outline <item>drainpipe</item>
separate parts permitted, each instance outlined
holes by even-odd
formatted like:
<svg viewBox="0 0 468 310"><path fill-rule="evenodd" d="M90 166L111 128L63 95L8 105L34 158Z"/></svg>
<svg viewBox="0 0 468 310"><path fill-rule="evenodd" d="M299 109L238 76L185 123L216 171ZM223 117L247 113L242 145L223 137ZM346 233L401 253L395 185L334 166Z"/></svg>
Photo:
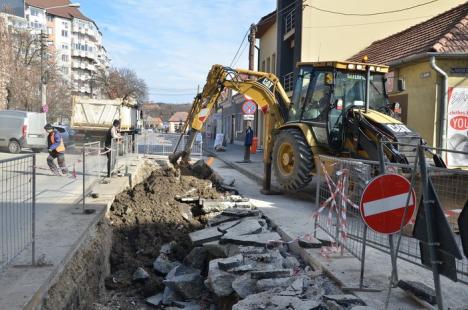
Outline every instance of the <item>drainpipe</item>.
<svg viewBox="0 0 468 310"><path fill-rule="evenodd" d="M436 61L436 57L431 55L430 60L431 67L442 76L443 80L443 84L442 95L440 99L439 108L440 117L439 120L439 133L437 141L438 144L437 147L442 148L447 148L447 119L448 97L448 77L447 73L437 66ZM442 155L442 152L438 151L439 155Z"/></svg>

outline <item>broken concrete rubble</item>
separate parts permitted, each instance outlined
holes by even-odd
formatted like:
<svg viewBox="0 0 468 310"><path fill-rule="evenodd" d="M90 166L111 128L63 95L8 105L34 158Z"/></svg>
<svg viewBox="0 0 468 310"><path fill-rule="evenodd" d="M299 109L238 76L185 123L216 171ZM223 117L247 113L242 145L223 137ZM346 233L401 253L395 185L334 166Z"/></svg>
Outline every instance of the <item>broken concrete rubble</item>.
<svg viewBox="0 0 468 310"><path fill-rule="evenodd" d="M323 298L326 301L332 301L341 306L348 307L355 305L366 305L361 299L354 295L349 294L346 294L342 295L324 295Z"/></svg>
<svg viewBox="0 0 468 310"><path fill-rule="evenodd" d="M195 299L200 297L204 289L202 276L200 275L200 271L196 269L182 265L180 265L171 270L163 282L166 286L178 293L181 296L186 299Z"/></svg>
<svg viewBox="0 0 468 310"><path fill-rule="evenodd" d="M257 289L256 285L257 281L256 279L252 279L249 273L243 275L238 277L233 281L232 286L232 287L237 294L240 298L245 298L250 295L256 293Z"/></svg>
<svg viewBox="0 0 468 310"><path fill-rule="evenodd" d="M256 286L258 292L261 292L273 289L274 288L286 288L293 283L294 279L293 277L282 277L280 278L272 278L262 279L257 281Z"/></svg>
<svg viewBox="0 0 468 310"><path fill-rule="evenodd" d="M289 277L293 274L291 269L276 269L274 270L267 270L255 271L251 272L251 275L252 279L261 279L276 278L280 278Z"/></svg>
<svg viewBox="0 0 468 310"><path fill-rule="evenodd" d="M209 266L208 276L205 284L211 292L213 292L216 296L221 297L229 296L233 291L232 284L235 279L235 275L220 269L218 263L223 259L217 259L210 261Z"/></svg>
<svg viewBox="0 0 468 310"><path fill-rule="evenodd" d="M223 235L223 233L219 231L216 227L211 227L213 228L207 228L197 231L190 233L189 236L192 242L195 246L201 245L204 243L212 241L219 240Z"/></svg>
<svg viewBox="0 0 468 310"><path fill-rule="evenodd" d="M231 243L233 244L251 246L265 246L273 242L277 242L281 240L281 238L279 234L275 232L267 232L269 233L254 234L250 235L236 236L223 236L220 241L221 244Z"/></svg>
<svg viewBox="0 0 468 310"><path fill-rule="evenodd" d="M153 269L160 274L164 275L168 273L174 268L181 264L178 262L171 262L166 254L160 254L157 259L153 262Z"/></svg>
<svg viewBox="0 0 468 310"><path fill-rule="evenodd" d="M225 209L221 214L226 216L239 217L258 216L260 215L260 211L259 210L255 210L244 208L228 208L230 209Z"/></svg>
<svg viewBox="0 0 468 310"><path fill-rule="evenodd" d="M255 234L259 233L262 231L262 227L259 223L257 219L249 219L243 221L236 225L228 229L227 229L225 237L226 236L237 236Z"/></svg>
<svg viewBox="0 0 468 310"><path fill-rule="evenodd" d="M141 282L146 280L150 277L147 271L141 267L138 267L134 273L133 276L133 281L136 282Z"/></svg>
<svg viewBox="0 0 468 310"><path fill-rule="evenodd" d="M157 306L161 305L163 298L163 293L160 293L156 295L150 297L145 300L148 304L155 306Z"/></svg>
<svg viewBox="0 0 468 310"><path fill-rule="evenodd" d="M222 270L227 271L232 268L239 267L242 263L243 265L243 257L241 254L237 254L239 255L232 256L218 261L218 267Z"/></svg>
<svg viewBox="0 0 468 310"><path fill-rule="evenodd" d="M229 221L218 225L217 227L220 232L225 233L227 232L227 230L239 224L240 222L240 220L235 220L233 221Z"/></svg>

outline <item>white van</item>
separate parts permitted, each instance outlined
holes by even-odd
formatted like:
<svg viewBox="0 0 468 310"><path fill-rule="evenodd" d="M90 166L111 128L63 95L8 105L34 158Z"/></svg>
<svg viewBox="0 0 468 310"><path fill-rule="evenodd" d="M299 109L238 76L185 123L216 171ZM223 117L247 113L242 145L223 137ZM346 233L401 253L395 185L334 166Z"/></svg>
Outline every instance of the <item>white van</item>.
<svg viewBox="0 0 468 310"><path fill-rule="evenodd" d="M44 127L46 124L46 113L41 113L13 110L4 110L0 112L0 148L8 148L10 153L19 153L22 148L31 148L34 152L38 152L47 147L46 134Z"/></svg>

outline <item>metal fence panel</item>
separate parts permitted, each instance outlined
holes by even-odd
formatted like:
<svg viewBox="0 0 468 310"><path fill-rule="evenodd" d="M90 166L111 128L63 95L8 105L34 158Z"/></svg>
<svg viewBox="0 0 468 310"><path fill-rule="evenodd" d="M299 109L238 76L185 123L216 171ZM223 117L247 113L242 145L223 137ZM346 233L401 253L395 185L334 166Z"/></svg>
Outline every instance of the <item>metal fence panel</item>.
<svg viewBox="0 0 468 310"><path fill-rule="evenodd" d="M34 266L35 254L35 155L26 155L3 160L0 160L0 271L4 269L12 260L28 247L32 245L32 263Z"/></svg>
<svg viewBox="0 0 468 310"><path fill-rule="evenodd" d="M180 137L180 134L174 133L161 133L145 132L137 138L137 147L135 148L139 154L152 155L168 155L172 154L175 150L178 141ZM201 158L202 154L203 143L201 140L195 139L192 149L191 156ZM188 135L183 135L180 143L177 150L183 150L188 142Z"/></svg>
<svg viewBox="0 0 468 310"><path fill-rule="evenodd" d="M346 249L354 256L360 260L362 259L362 248L365 225L357 208L363 191L368 183L380 173L379 163L375 161L358 160L346 158L338 158L326 156L320 156L318 161L322 166L318 168L320 180L317 184L317 191L316 202L321 208L316 218L316 225L324 231L339 245ZM445 213L454 233L458 232L457 218L468 198L468 171L430 167L428 172L437 193L441 201L441 205ZM403 231L398 253L398 258L423 267L421 262L419 240L412 238L412 229L417 212L416 208L413 218ZM404 176L410 180L413 171L415 175L415 190L419 209L422 194L419 169L414 170L414 166L401 164L386 163L386 171ZM390 253L390 246L388 236L367 228L366 244L383 252ZM468 260L465 256L464 260L457 260L456 266L459 281L468 284ZM337 194L337 186L347 199L343 201L341 195ZM457 242L461 248L460 236L456 235Z"/></svg>

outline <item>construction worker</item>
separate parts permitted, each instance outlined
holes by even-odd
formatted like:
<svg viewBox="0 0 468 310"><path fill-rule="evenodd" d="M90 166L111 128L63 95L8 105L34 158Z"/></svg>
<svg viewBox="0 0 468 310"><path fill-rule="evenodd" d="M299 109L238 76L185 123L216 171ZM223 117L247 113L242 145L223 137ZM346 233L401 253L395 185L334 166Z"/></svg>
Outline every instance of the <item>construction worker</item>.
<svg viewBox="0 0 468 310"><path fill-rule="evenodd" d="M253 131L251 127L251 123L249 120L247 123L247 127L245 131L245 144L244 142L245 149L244 158L244 162L248 163L251 162L250 159L250 148L252 144L253 140L253 135L254 135Z"/></svg>
<svg viewBox="0 0 468 310"><path fill-rule="evenodd" d="M48 134L47 140L48 144L48 149L49 155L47 159L48 166L54 175L60 175L67 174L68 170L65 164L65 146L61 135L58 131L54 129L52 125L48 123L44 128ZM58 169L54 162L55 157L56 158L60 169Z"/></svg>
<svg viewBox="0 0 468 310"><path fill-rule="evenodd" d="M113 121L113 125L107 132L105 142L105 153L107 157L107 177L111 177L111 171L112 149L112 139L121 139L122 137L119 132L120 123L121 122L117 119Z"/></svg>

